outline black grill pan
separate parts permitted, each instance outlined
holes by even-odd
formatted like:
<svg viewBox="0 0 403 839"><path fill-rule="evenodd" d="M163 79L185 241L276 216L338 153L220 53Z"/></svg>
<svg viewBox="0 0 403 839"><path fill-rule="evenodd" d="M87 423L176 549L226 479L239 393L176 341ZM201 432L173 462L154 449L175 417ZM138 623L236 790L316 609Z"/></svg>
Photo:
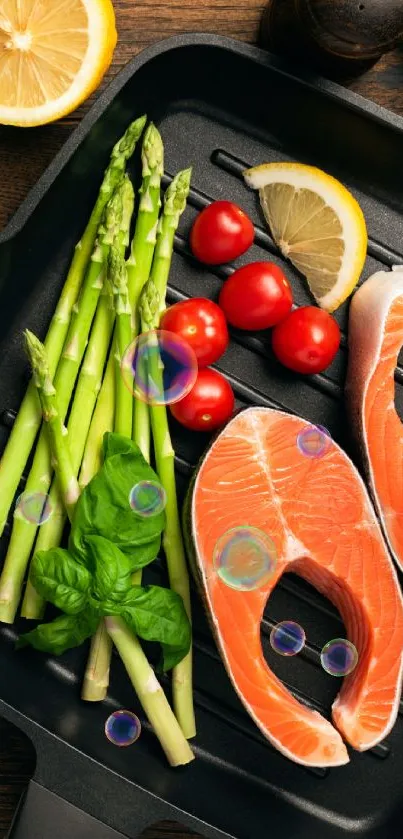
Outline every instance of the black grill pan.
<svg viewBox="0 0 403 839"><path fill-rule="evenodd" d="M245 188L241 178L242 168L265 161L292 159L320 166L342 180L358 198L367 217L370 241L364 276L403 261L402 176L403 120L343 89L315 77L300 78L297 71L255 48L211 35L177 37L150 48L129 64L102 94L0 236L0 445L4 444L28 379L20 332L27 326L44 337L74 247L89 214L111 146L133 118L145 111L160 127L166 148L165 186L178 169L193 164L193 189L177 238L171 276L170 301L194 295L215 297L231 268L207 269L194 262L188 252L187 233L197 211L213 199L228 198L240 203L256 223L256 243L239 264L255 259L280 260L259 212L255 194ZM187 769L169 770L155 739L145 723L142 738L131 749L115 749L103 735L104 720L115 707L136 708L136 700L118 659L114 660L109 696L103 704L83 704L78 697L88 649L73 650L57 660L28 650L14 652L14 641L24 622L12 628L0 625L0 713L30 736L38 755L35 774L11 832L12 839L113 839L138 837L144 828L162 819L173 819L211 839L264 839L342 839L353 834L361 839L400 839L403 833L403 722L401 714L387 741L366 754L352 754L350 765L329 771L307 770L286 760L265 741L238 701L218 656L199 599L194 592L195 693L198 733L195 745L197 760ZM347 352L347 306L337 313L344 337L339 354L327 373L304 379L280 369L271 356L267 336L232 332L232 344L219 365L233 384L239 408L252 404L285 408L323 425L352 454L342 395ZM319 668L319 651L324 643L344 631L334 608L301 580L287 574L274 592L262 623L262 643L271 666L301 701L327 714L339 685ZM290 663L271 653L267 641L271 626L282 618L301 621L310 641L302 655ZM208 440L172 425L179 488L182 498L193 470ZM304 285L288 265L297 305L311 302ZM396 399L398 410L403 409L403 369L396 369ZM158 563L152 573L156 580L163 572Z"/></svg>

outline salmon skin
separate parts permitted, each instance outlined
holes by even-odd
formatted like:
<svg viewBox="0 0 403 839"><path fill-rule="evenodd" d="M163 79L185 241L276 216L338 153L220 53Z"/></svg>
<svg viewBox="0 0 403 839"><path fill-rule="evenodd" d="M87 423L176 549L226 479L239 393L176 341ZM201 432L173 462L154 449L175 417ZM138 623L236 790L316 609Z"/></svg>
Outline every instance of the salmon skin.
<svg viewBox="0 0 403 839"><path fill-rule="evenodd" d="M347 764L349 757L342 737L357 750L364 751L379 743L390 731L396 719L401 688L403 639L403 602L396 574L363 481L347 455L331 439L324 456L313 459L302 454L297 444L297 436L311 425L301 418L272 409L250 408L235 416L216 439L202 463L194 481L190 505L194 563L218 646L234 687L250 715L270 742L289 758L305 766L326 767ZM289 570L303 577L336 605L344 621L348 639L357 647L359 658L355 670L345 678L332 708L333 724L297 701L268 667L261 648L260 627L266 601L282 574ZM217 541L231 528L247 525L258 529L273 540L278 555L274 575L258 589L243 592L230 587L218 575L213 561Z"/></svg>
<svg viewBox="0 0 403 839"><path fill-rule="evenodd" d="M352 421L352 426L359 443L370 488L392 554L399 567L403 571L403 426L394 406L394 374L400 349L403 344L403 266L398 266L391 272L378 272L365 282L355 294L350 307L349 328L349 360L346 384L346 398Z"/></svg>

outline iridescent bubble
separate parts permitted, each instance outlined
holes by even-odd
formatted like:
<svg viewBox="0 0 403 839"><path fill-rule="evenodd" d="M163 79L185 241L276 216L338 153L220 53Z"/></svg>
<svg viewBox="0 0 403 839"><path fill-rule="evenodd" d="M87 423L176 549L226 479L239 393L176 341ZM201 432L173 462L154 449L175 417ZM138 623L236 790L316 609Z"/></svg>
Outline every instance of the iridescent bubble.
<svg viewBox="0 0 403 839"><path fill-rule="evenodd" d="M321 652L321 663L324 670L332 676L342 677L347 675L354 670L358 662L358 653L356 648L351 642L346 639L339 638L330 641L324 646Z"/></svg>
<svg viewBox="0 0 403 839"><path fill-rule="evenodd" d="M139 738L141 731L141 723L137 716L132 712L125 710L118 710L111 714L106 721L105 726L105 734L109 741L115 745L121 747L126 747L132 745Z"/></svg>
<svg viewBox="0 0 403 839"><path fill-rule="evenodd" d="M53 508L48 495L41 493L31 493L23 492L17 499L15 507L15 513L29 522L38 526L44 524L51 516L53 512Z"/></svg>
<svg viewBox="0 0 403 839"><path fill-rule="evenodd" d="M194 351L184 339L174 333L162 330L154 330L142 334L126 349L121 364L122 374L126 385L135 397L150 404L159 405L173 404L184 398L190 391L195 383L197 375L197 361Z"/></svg>
<svg viewBox="0 0 403 839"><path fill-rule="evenodd" d="M300 452L305 456L311 458L319 458L325 455L331 448L331 438L327 429L319 425L317 426L313 425L301 430L297 436L297 445Z"/></svg>
<svg viewBox="0 0 403 839"><path fill-rule="evenodd" d="M273 575L276 569L277 557L276 546L270 537L255 527L240 526L231 529L224 533L217 542L214 549L213 562L216 571L221 580L228 586L239 591L251 591L264 585Z"/></svg>
<svg viewBox="0 0 403 839"><path fill-rule="evenodd" d="M129 497L129 502L132 509L138 514L144 517L150 517L161 513L164 509L166 505L166 493L162 485L154 481L141 481L131 489Z"/></svg>
<svg viewBox="0 0 403 839"><path fill-rule="evenodd" d="M301 652L305 645L306 636L304 630L299 624L292 621L284 621L277 624L272 630L270 634L270 643L275 652L283 656L294 656Z"/></svg>

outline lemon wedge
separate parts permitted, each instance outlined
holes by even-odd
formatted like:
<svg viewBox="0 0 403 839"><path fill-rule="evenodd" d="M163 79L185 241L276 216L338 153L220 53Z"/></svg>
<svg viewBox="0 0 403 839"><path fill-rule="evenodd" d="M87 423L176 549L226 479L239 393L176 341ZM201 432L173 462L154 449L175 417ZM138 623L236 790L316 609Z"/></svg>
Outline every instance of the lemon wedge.
<svg viewBox="0 0 403 839"><path fill-rule="evenodd" d="M0 0L0 123L21 126L36 126L58 119L69 113L85 100L99 84L111 61L117 38L114 11L111 0Z"/></svg>
<svg viewBox="0 0 403 839"><path fill-rule="evenodd" d="M261 205L273 237L280 250L307 279L310 290L320 306L330 312L338 308L351 294L359 279L366 258L367 234L365 219L359 204L349 191L336 179L317 168L297 163L271 163L254 167L244 172L245 181L251 187L259 190Z"/></svg>

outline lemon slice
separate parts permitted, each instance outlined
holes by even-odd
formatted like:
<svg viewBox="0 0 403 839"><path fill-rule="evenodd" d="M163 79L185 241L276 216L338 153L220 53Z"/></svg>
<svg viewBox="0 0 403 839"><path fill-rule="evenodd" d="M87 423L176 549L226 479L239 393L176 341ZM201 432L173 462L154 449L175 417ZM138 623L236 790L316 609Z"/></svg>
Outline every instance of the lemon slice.
<svg viewBox="0 0 403 839"><path fill-rule="evenodd" d="M0 0L0 123L22 126L35 126L55 120L69 113L85 100L98 85L110 64L117 38L112 0Z"/></svg>
<svg viewBox="0 0 403 839"><path fill-rule="evenodd" d="M244 172L245 181L251 187L259 190L261 205L274 239L282 252L306 278L312 293L320 306L330 312L338 308L352 292L359 279L366 258L367 234L364 216L358 202L341 183L318 168L296 163L274 163L260 165Z"/></svg>

